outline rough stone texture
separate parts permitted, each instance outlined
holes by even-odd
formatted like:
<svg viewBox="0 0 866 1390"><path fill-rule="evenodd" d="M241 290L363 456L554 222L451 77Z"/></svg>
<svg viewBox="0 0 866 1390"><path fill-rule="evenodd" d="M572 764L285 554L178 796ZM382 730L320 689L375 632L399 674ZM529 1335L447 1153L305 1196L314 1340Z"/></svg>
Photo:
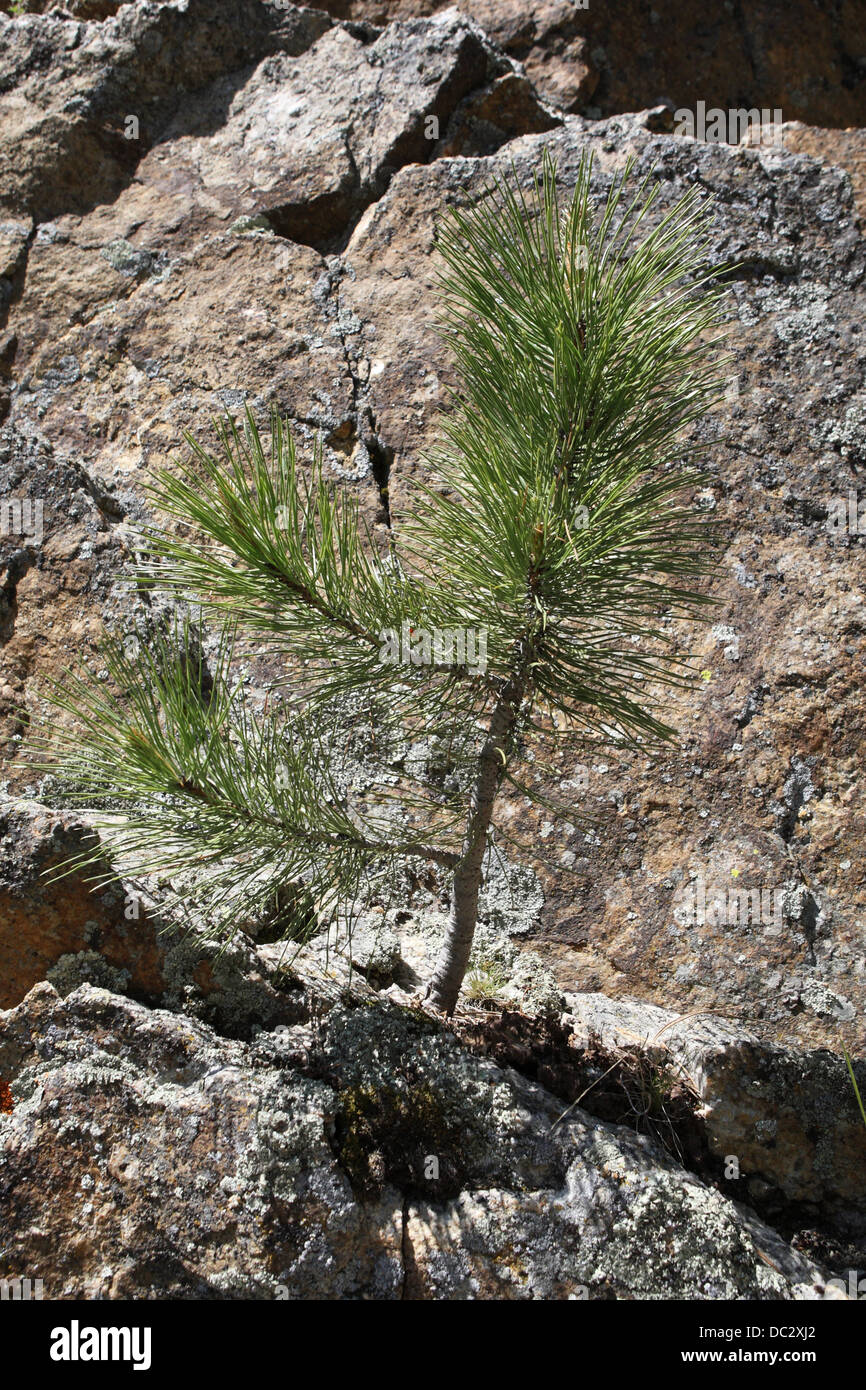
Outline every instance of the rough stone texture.
<svg viewBox="0 0 866 1390"><path fill-rule="evenodd" d="M448 1035L401 1012L355 1010L333 1017L324 1040L305 1056L295 1032L261 1034L254 1044L231 1043L192 1019L152 1010L86 984L64 1000L43 983L15 1010L0 1015L0 1075L11 1087L13 1110L0 1115L0 1274L13 1277L22 1268L45 1281L45 1297L412 1298L831 1298L821 1271L748 1213L675 1166L649 1142L576 1113L550 1134L559 1106L538 1087L463 1051ZM357 1193L339 1159L341 1118L360 1085L378 1094L415 1068L429 1078L442 1108L404 1140L419 1176L402 1191L388 1182L393 1153L379 1155L382 1177L376 1193ZM475 1182L452 1197L422 1197L424 1160L461 1119L472 1126L479 1152Z"/></svg>
<svg viewBox="0 0 866 1390"><path fill-rule="evenodd" d="M577 994L566 997L578 1041L594 1035L609 1049L640 1050L674 1062L693 1085L702 1103L701 1116L710 1150L720 1158L736 1157L744 1199L781 1207L799 1203L840 1229L856 1234L866 1232L866 1190L863 1179L866 1156L866 1133L843 1058L826 1050L805 1052L771 1046L725 1020L707 1016L680 1016L647 1004L612 1001L599 994ZM862 1094L866 1088L866 1065L859 1063L856 1072Z"/></svg>
<svg viewBox="0 0 866 1390"><path fill-rule="evenodd" d="M355 128L369 143L358 185L373 188L400 129L415 131L434 94L448 88L456 120L465 98L455 77L472 57L482 105L496 64L473 26L445 14L432 23L410 22L364 42L344 29L330 29L297 59L278 51L252 68L233 91L234 105L211 133L175 134L144 156L132 181L111 204L33 227L21 214L3 226L11 301L5 357L11 414L3 445L5 495L45 497L45 540L40 548L4 535L6 635L0 695L9 735L21 730L16 708L37 698L37 675L62 671L72 644L89 658L101 616L121 622L130 602L115 582L143 514L140 485L150 470L168 462L185 426L207 437L210 416L247 399L259 413L272 403L293 416L303 443L321 431L335 475L355 483L371 521L383 531L382 478L398 526L450 376L433 324L433 236L437 216L513 159L527 178L548 145L568 172L584 149L596 152L599 191L629 154L657 168L666 201L694 180L717 193L718 256L746 259L730 293L737 399L702 428L715 485L707 501L734 527L717 584L718 622L681 640L695 648L706 680L671 702L682 745L653 762L617 754L572 756L588 766L588 789L575 798L569 761L551 789L597 817L597 831L554 827L515 800L508 813L531 854L540 847L544 906L539 937L565 988L636 994L681 1008L711 1005L804 1046L835 1045L838 1023L862 1039L862 799L858 777L862 540L830 537L824 525L829 500L856 483L863 349L860 345L862 247L847 177L817 160L780 149L718 147L647 131L642 117L570 123L485 158L437 158L402 169L361 217L342 256L328 255L242 220L262 215L264 192L244 202L232 181L246 137L245 113L264 111L285 63L309 63L320 46L360 64L359 91L376 51L418 88L415 117L363 95ZM786 895L781 928L682 926L674 897L693 873L711 884L761 885ZM275 176L296 129L287 114L266 154ZM414 77L423 54L433 76L429 87ZM342 128L329 107L321 130Z"/></svg>
<svg viewBox="0 0 866 1390"><path fill-rule="evenodd" d="M459 11L475 20L506 53L520 62L544 99L566 110L609 115L653 106L664 99L676 107L694 108L701 99L709 107L782 109L784 121L798 120L817 126L855 126L862 124L866 100L866 11L861 0L818 6L803 0L787 5L783 14L771 0L745 6L723 5L714 13L699 12L686 0L658 10L640 0L619 0L618 5L579 5L573 0L459 0ZM247 53L259 55L264 47L303 43L297 24L287 13L293 7L261 1L242 10L239 29L224 31L236 43L241 67ZM371 27L431 15L448 8L447 0L323 0L316 8L339 20L352 20ZM118 0L68 0L65 9L48 0L18 0L24 17L47 10L79 20L105 20L111 34ZM171 19L166 33L176 42L188 33L184 20ZM68 134L62 122L47 128L58 143ZM186 88L195 84L180 68L177 76ZM15 21L26 35L29 19ZM189 23L198 19L198 10L191 6ZM8 10L13 0L2 0L0 11ZM126 90L134 90L134 67ZM122 168L124 155L114 152Z"/></svg>
<svg viewBox="0 0 866 1390"><path fill-rule="evenodd" d="M369 44L340 26L320 35L327 17L281 10L283 30L264 29L261 45L270 56L228 78L209 24L206 59L183 66L186 94L171 85L173 111L164 115L157 146L134 140L134 178L88 215L62 215L79 204L81 151L73 150L56 179L74 178L75 199L61 189L41 211L38 230L20 215L32 206L24 135L7 143L10 173L0 181L15 219L0 225L1 285L17 303L6 368L30 399L23 414L81 458L97 455L104 476L165 465L183 430L248 401L258 412L274 407L294 418L303 438L322 432L331 464L344 478L367 479L372 519L381 507L375 474L385 455L362 395L371 363L355 361L350 345L359 324L341 311L340 268L315 251L339 242L401 164L433 157L438 150L492 149L514 134L557 124L507 59L493 50L476 27L453 13L394 27ZM21 81L7 96L29 114L42 98L64 105L56 52L77 38L69 81L79 89L94 46L114 83L136 64L136 80L160 86L161 72L150 73L141 25L198 23L182 5L125 7L112 30L90 25L85 36L54 33L61 21L42 21L53 79L35 94ZM29 134L38 166L32 177L44 201L53 178L43 166L47 141L39 127ZM221 23L243 25L246 7L239 2L220 9ZM5 81L12 85L23 62L13 44ZM258 17L270 7L248 0L248 8ZM25 52L29 36L9 28Z"/></svg>
<svg viewBox="0 0 866 1390"><path fill-rule="evenodd" d="M818 5L796 0L782 9L770 0L745 5L723 4L709 12L683 0L657 8L641 0L617 0L617 4L577 4L572 0L459 0L459 8L474 17L505 50L521 60L542 94L568 109L583 110L590 103L605 115L652 106L664 97L685 108L703 99L709 107L782 107L785 119L798 119L821 125L861 125L866 106L864 60L866 56L866 13L860 0ZM350 17L380 23L408 15L429 14L443 8L446 0L322 0L322 8L341 18Z"/></svg>
<svg viewBox="0 0 866 1390"><path fill-rule="evenodd" d="M129 5L103 23L60 18L62 12L43 17L0 18L0 39L3 54L0 105L4 134L0 180L3 204L27 210L41 222L72 209L80 211L115 195L134 172L141 155L175 113L195 125L208 114L195 103L195 96L218 85L212 96L226 108L235 89L249 74L249 67L271 54L301 54L329 27L329 19L316 11L266 5L253 0L225 0L217 8L203 0L179 0L172 4ZM127 116L137 117L136 138L127 138Z"/></svg>
<svg viewBox="0 0 866 1390"><path fill-rule="evenodd" d="M288 4L280 8L254 0L227 0L214 15L209 7L206 42L201 0L175 0L171 4L127 6L106 24L83 24L58 18L0 21L5 42L0 108L8 132L0 168L1 207L28 212L42 222L113 199L126 182L142 182L139 163L155 145L143 182L167 182L179 207L190 196L200 213L271 212L277 229L299 241L326 242L385 186L389 173L403 163L428 158L439 135L430 133L430 117L443 129L458 103L491 80L516 72L512 63L486 41L480 28L454 11L388 26L380 35L330 24L327 15ZM501 139L524 130L550 127L526 79L509 84L522 98L489 97L484 118L493 126L504 112ZM35 69L31 55L37 39L41 61Z"/></svg>
<svg viewBox="0 0 866 1390"><path fill-rule="evenodd" d="M850 178L861 226L866 222L866 142L861 129L845 130L823 129L805 125L801 122L786 122L777 128L780 142L793 151L808 154L845 169Z"/></svg>
<svg viewBox="0 0 866 1390"><path fill-rule="evenodd" d="M0 504L19 504L23 521L26 507L29 521L23 533L6 521L0 537L0 712L6 737L21 735L24 694L37 670L58 673L74 659L92 650L102 626L100 610L106 622L116 621L129 588L121 576L130 557L129 530L141 512L141 501L111 481L103 486L82 466L80 450L55 452L52 443L26 420L23 429L7 425L0 429ZM41 523L37 526L37 509L41 503Z"/></svg>
<svg viewBox="0 0 866 1390"><path fill-rule="evenodd" d="M543 145L556 153L566 178L583 150L594 150L599 190L631 152L642 172L654 165L666 202L695 180L717 194L718 258L744 262L730 288L731 400L700 427L713 487L703 499L731 529L714 588L719 604L713 624L681 634L704 677L693 689L667 697L670 719L681 731L680 747L653 758L574 751L546 785L553 794L596 818L596 827L571 830L513 799L505 821L534 855L546 900L541 927L563 987L643 994L680 1008L717 1007L808 1046L835 1045L838 1022L863 1042L863 884L859 850L864 823L860 785L863 539L830 534L825 524L831 499L856 485L864 350L861 344L863 246L853 214L851 186L844 173L783 149L730 148L647 132L640 118L620 117L600 126L573 119L565 131L511 143L508 155L528 179ZM392 516L398 525L435 424L434 408L450 375L431 320L434 227L442 206L483 186L495 161L445 161L400 172L384 197L363 216L345 252L344 303L362 320L357 351L383 365L369 392L382 436L394 450L390 489ZM779 920L718 925L677 920L678 897L694 877L714 886L779 893ZM575 796L574 764L585 764L587 785Z"/></svg>
<svg viewBox="0 0 866 1390"><path fill-rule="evenodd" d="M667 200L695 180L716 192L720 255L747 261L730 290L738 399L702 428L715 485L708 502L735 527L717 582L717 624L682 636L696 651L707 680L671 701L671 720L684 731L681 746L652 762L620 755L589 758L588 789L575 799L569 765L552 789L598 817L598 831L554 827L516 801L508 813L528 848L544 848L542 936L563 988L647 994L680 1007L715 1005L802 1045L833 1045L838 1022L862 1038L862 888L856 852L864 822L858 775L862 540L830 537L823 522L830 499L855 485L863 353L859 331L863 253L846 175L785 149L733 149L647 132L641 118L571 123L486 158L441 158L404 168L360 219L342 256L331 256L241 221L264 206L220 191L246 136L243 119L230 115L211 135L177 136L143 158L134 182L111 204L39 225L11 309L10 420L6 435L8 492L46 497L46 537L40 550L5 536L8 639L3 664L8 734L20 729L13 707L36 697L35 673L63 670L72 641L88 656L102 614L120 621L126 600L113 588L142 510L140 481L171 456L184 426L206 435L210 414L248 398L257 411L273 403L296 419L302 440L321 430L335 474L356 482L370 518L384 528L380 483L385 465L390 511L398 526L450 375L432 321L432 246L436 217L513 158L527 179L545 145L559 156L566 180L583 150L595 150L599 191L630 153L656 169ZM479 80L492 61L475 28L443 15L389 30L366 45L339 28L317 40L369 67L373 50L412 73L428 52L435 93L449 83L456 109L463 98L449 75L476 54ZM682 926L673 900L692 873L712 884L762 885L785 894L782 927ZM364 96L373 182L395 139L385 108ZM251 72L235 96L237 112L258 110L271 89L268 64L290 61L277 53ZM8 232L8 260L19 266L27 224L20 216Z"/></svg>
<svg viewBox="0 0 866 1390"><path fill-rule="evenodd" d="M89 949L121 974L114 984L150 996L161 994L165 983L155 956L154 932L143 915L136 921L124 917L124 894L113 884L96 893L83 873L52 880L42 878L53 867L58 867L67 856L82 852L89 842L83 826L67 823L60 817L18 815L4 818L0 888L0 920L4 924L0 944L0 1007L12 1007L61 959Z"/></svg>
<svg viewBox="0 0 866 1390"><path fill-rule="evenodd" d="M864 423L864 131L816 129L864 119L856 5L836 6L814 30L815 7L790 11L783 36L767 37L769 6L693 19L678 8L656 19L629 3L582 10L563 0L329 4L329 14L247 0L114 4L77 0L71 10L0 21L0 502L43 502L44 537L0 527L0 732L8 763L0 844L0 1007L17 1004L46 975L67 1000L43 987L3 1025L17 1037L60 1031L4 1052L16 1108L6 1125L7 1172L39 1174L29 1198L21 1182L17 1258L49 1250L60 1290L272 1296L280 1283L303 1296L567 1297L584 1284L600 1297L810 1296L814 1275L752 1217L632 1136L575 1117L565 1139L532 1148L559 1103L511 1075L482 1071L505 1099L493 1128L512 1168L481 1161L460 1189L432 1196L405 1184L355 1202L335 1154L340 1042L357 1025L334 1023L324 1080L321 1039L309 1021L341 1001L410 1000L424 981L444 927L447 887L439 874L407 882L398 905L370 902L352 949L330 956L316 939L287 972L278 948L241 938L220 958L197 937L162 933L158 895L130 922L119 893L88 894L80 875L51 887L40 870L85 833L74 817L34 809L41 788L13 760L46 678L62 675L73 652L94 666L101 622L123 629L145 604L121 579L148 515L143 486L191 431L207 442L215 414L275 407L292 419L305 454L321 435L330 476L354 490L380 543L412 504L452 376L435 328L435 228L444 211L514 165L527 187L546 147L558 158L566 188L589 151L599 196L631 155L661 188L660 209L692 185L716 195L716 257L741 262L729 281L730 396L699 428L711 485L697 500L728 526L710 625L676 632L703 675L695 687L665 697L679 740L654 758L576 746L538 784L575 809L575 823L554 823L513 793L504 802L510 869L503 879L490 859L475 963L497 1000L546 1018L566 993L663 1018L709 1009L734 1021L708 1039L687 1028L680 1055L703 1099L708 1143L741 1159L749 1201L819 1209L841 1224L855 1207L862 1144L839 1056L839 1029L857 1054L866 1048L863 738L863 537L829 532L828 511L862 476ZM711 146L670 134L670 107L592 121L563 110L631 111L660 103L782 107L773 146ZM109 1181L54 1108L67 1093L82 1122L98 1111L106 1154L137 1115L143 1159L121 1155ZM694 921L686 903L697 886L778 894L769 920ZM95 1224L75 1206L82 1175L103 1182ZM198 1067L237 1067L215 1097ZM209 1153L210 1184L225 1200L200 1195L194 1172ZM60 1134L56 1161L34 1139L41 1122ZM173 1191L166 1144L185 1154ZM439 1073L467 1079L450 1051ZM273 674L249 654L253 684ZM67 1193L56 1214L45 1195Z"/></svg>
<svg viewBox="0 0 866 1390"><path fill-rule="evenodd" d="M94 890L93 879L108 872L107 861L58 878L50 872L98 841L79 818L68 812L47 816L26 806L6 814L0 823L0 1008L17 1004L35 983L48 977L63 995L85 982L102 985L152 1005L179 1009L213 1023L230 1036L248 1036L255 1028L292 1024L310 1015L310 990L318 997L328 997L328 977L315 960L306 963L304 981L286 968L285 951L256 945L243 931L228 943L203 941L195 928L183 928L163 913L145 885L133 878ZM336 996L344 985L342 979L331 984L330 993Z"/></svg>

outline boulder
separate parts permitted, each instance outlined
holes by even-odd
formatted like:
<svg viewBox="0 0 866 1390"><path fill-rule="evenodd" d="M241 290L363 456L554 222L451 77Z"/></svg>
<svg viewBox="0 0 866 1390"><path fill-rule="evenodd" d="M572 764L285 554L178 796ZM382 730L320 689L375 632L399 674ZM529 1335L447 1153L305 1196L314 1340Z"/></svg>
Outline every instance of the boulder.
<svg viewBox="0 0 866 1390"><path fill-rule="evenodd" d="M844 1057L828 1049L794 1050L762 1041L743 1027L711 1014L679 1015L642 1002L606 999L602 994L575 994L566 997L576 1042L585 1045L594 1037L612 1054L637 1052L675 1069L688 1080L700 1101L699 1115L708 1146L735 1190L765 1211L831 1224L841 1236L866 1238L866 1192L862 1178L866 1161L866 1130ZM861 1094L866 1094L866 1066L861 1060L854 1068Z"/></svg>
<svg viewBox="0 0 866 1390"><path fill-rule="evenodd" d="M197 1022L83 984L64 1000L42 983L15 1009L0 1015L0 1076L10 1090L11 1111L0 1113L0 1274L42 1277L45 1298L558 1299L809 1299L840 1296L821 1270L752 1215L677 1166L651 1142L576 1112L552 1130L561 1105L539 1087L466 1051L439 1025L408 1009L359 1008L330 1015L325 1031L302 1046L295 1030L262 1033L254 1043L232 1042Z"/></svg>

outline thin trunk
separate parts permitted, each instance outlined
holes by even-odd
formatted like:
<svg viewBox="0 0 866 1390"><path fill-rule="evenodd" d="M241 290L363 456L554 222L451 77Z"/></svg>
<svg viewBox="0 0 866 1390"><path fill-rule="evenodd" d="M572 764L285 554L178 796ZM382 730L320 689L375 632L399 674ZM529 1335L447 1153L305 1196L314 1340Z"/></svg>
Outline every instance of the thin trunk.
<svg viewBox="0 0 866 1390"><path fill-rule="evenodd" d="M487 737L480 755L476 779L471 795L467 825L460 860L455 869L452 885L452 897L448 928L426 996L433 1006L451 1015L454 1011L469 961L477 918L479 893L488 828L507 759L511 738L525 693L527 664L525 660L502 690L490 720Z"/></svg>

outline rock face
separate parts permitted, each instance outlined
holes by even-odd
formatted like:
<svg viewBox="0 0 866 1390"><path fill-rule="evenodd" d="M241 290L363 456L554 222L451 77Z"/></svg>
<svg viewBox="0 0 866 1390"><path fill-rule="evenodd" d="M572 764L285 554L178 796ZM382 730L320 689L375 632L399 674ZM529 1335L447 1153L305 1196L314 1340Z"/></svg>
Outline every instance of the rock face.
<svg viewBox="0 0 866 1390"><path fill-rule="evenodd" d="M145 921L124 918L124 894L114 885L96 893L83 873L48 882L40 881L48 871L87 846L88 838L84 826L64 825L61 817L9 816L3 826L3 881L0 890L0 920L4 925L0 944L1 1005L10 1008L63 959L88 949L108 973L114 967L116 985L147 994L159 991L163 978L153 959L153 939ZM120 952L114 950L115 939L120 938Z"/></svg>
<svg viewBox="0 0 866 1390"><path fill-rule="evenodd" d="M137 878L94 889L94 879L110 870L104 858L87 869L54 878L52 871L99 840L72 814L29 814L26 808L5 818L0 846L0 980L0 1007L16 1004L36 982L47 978L64 996L84 981L116 990L151 1005L177 1009L210 1022L230 1037L247 1036L256 1028L290 1025L309 1015L312 1005L301 980L280 970L280 951L260 948L242 932L229 943L206 943L199 934L184 931L160 913L159 905ZM327 979L314 960L307 962L306 983L318 999L328 995ZM355 981L353 995L358 998L364 981Z"/></svg>
<svg viewBox="0 0 866 1390"><path fill-rule="evenodd" d="M797 119L824 127L862 124L864 108L864 11L860 0L822 7L795 0L783 12L767 0L737 8L723 6L716 12L698 11L686 0L656 9L639 0L620 0L615 6L589 4L587 0L459 0L459 10L479 23L505 52L519 60L542 95L567 110L582 111L591 106L604 115L649 107L666 98L683 108L700 101L722 108L765 106L783 109L785 120ZM322 0L316 8L339 20L372 26L432 15L448 7L447 0ZM66 0L64 10L78 20L104 19L118 12L118 0ZM54 0L16 0L15 9L27 15L57 10ZM258 7L276 13L289 7L275 2ZM9 10L14 0L3 0L0 10Z"/></svg>
<svg viewBox="0 0 866 1390"><path fill-rule="evenodd" d="M704 676L695 690L670 696L669 713L683 736L678 750L655 758L571 755L548 788L597 820L592 830L564 830L514 798L510 820L537 866L546 901L541 930L564 987L642 994L652 982L655 1001L681 1008L714 1007L807 1046L836 1045L839 1024L863 1039L863 883L858 849L864 817L858 777L863 574L862 539L827 528L832 501L856 486L863 361L858 308L862 296L863 250L846 175L779 147L733 149L647 132L641 119L620 117L600 127L572 119L564 130L510 144L508 156L528 180L543 146L554 152L564 172L593 150L599 190L630 154L661 183L665 202L695 180L716 193L718 257L742 262L730 296L730 400L700 428L712 486L699 501L724 521L729 539L714 591L719 601L715 623L682 635ZM354 351L382 366L368 388L380 435L395 453L390 482L391 513L397 523L435 426L430 407L448 381L448 366L430 323L434 228L441 207L482 187L496 161L444 161L405 169L361 220L343 256L344 304L360 323Z"/></svg>
<svg viewBox="0 0 866 1390"><path fill-rule="evenodd" d="M844 1059L827 1050L805 1052L776 1047L725 1021L711 1017L679 1016L646 1004L614 1003L598 993L568 996L568 1004L578 1040L598 1039L610 1050L638 1051L662 1064L672 1065L690 1081L701 1104L700 1116L710 1151L728 1166L747 1199L777 1213L796 1207L804 1220L807 1208L819 1225L829 1219L836 1230L855 1234L866 1231L866 1186L862 1180L866 1155L866 1135ZM866 1084L866 1065L858 1064L860 1093Z"/></svg>
<svg viewBox="0 0 866 1390"><path fill-rule="evenodd" d="M679 1170L660 1151L626 1131L572 1116L550 1133L560 1107L538 1087L469 1054L427 1021L407 1011L354 1010L330 1016L324 1038L301 1037L305 1030L261 1034L254 1044L232 1043L184 1016L153 1010L85 984L64 1001L45 983L0 1019L0 1075L12 1084L14 1110L0 1116L1 1269L7 1278L23 1267L43 1277L46 1297L497 1299L556 1298L819 1298L829 1294L822 1272L746 1211ZM379 1120L375 1149L363 1122L368 1113ZM475 1181L463 1187L469 1162Z"/></svg>
<svg viewBox="0 0 866 1390"><path fill-rule="evenodd" d="M424 0L336 0L315 10L257 0L175 0L168 4L75 0L0 24L0 729L5 757L0 856L0 1094L3 1271L44 1258L53 1293L423 1297L813 1297L820 1274L732 1198L750 1202L786 1231L823 1221L839 1240L862 1240L863 1139L839 1048L866 1049L863 730L864 550L856 512L864 432L864 131L819 129L863 120L863 73L854 5L819 20L813 5L793 6L784 37L769 38L769 6L694 20L692 6L656 15L630 3L584 10L567 0L467 0L455 9ZM274 946L240 938L221 956L192 935L166 933L154 884L128 918L126 889L91 893L81 875L49 883L42 871L87 837L86 818L45 812L33 773L14 761L47 679L60 677L74 654L95 667L101 624L123 631L148 605L123 579L149 515L144 486L192 433L207 443L221 411L287 414L305 454L321 438L329 476L354 491L377 540L386 541L414 504L453 375L435 327L436 226L443 213L513 167L527 189L546 149L556 157L566 190L587 152L600 197L629 160L659 187L659 214L689 186L715 196L716 258L728 271L728 399L698 429L709 484L694 500L724 523L712 623L675 633L681 653L695 652L701 680L666 698L678 741L654 756L573 746L553 770L529 772L576 815L556 825L513 793L503 808L520 876L500 883L490 862L473 990L547 1026L568 999L577 1052L589 1029L619 1048L631 1024L656 1022L698 1098L708 1153L739 1156L742 1184L719 1191L651 1144L581 1110L548 1135L565 1101L434 1034L408 1049L477 1099L477 1114L435 1106L414 1073L412 1103L346 1062L370 1018L403 1048L406 1005L430 968L448 907L442 878L405 882L398 907L369 903L349 958L334 964L316 941L288 974ZM712 145L672 133L669 103L782 108L771 144ZM418 1151L376 1146L376 1136L434 1128L445 1179L418 1178ZM444 1163L456 1126L478 1126L478 1143L465 1167ZM61 1097L100 1131L78 1141L63 1128ZM75 1207L83 1176L93 1183L92 1211ZM42 1125L57 1136L54 1156L36 1141ZM269 675L250 653L251 683Z"/></svg>
<svg viewBox="0 0 866 1390"><path fill-rule="evenodd" d="M760 1L738 9L698 10L686 0L655 9L640 0L619 0L616 5L582 3L578 0L459 0L460 10L473 16L505 50L522 61L542 94L569 110L583 110L590 104L604 115L650 107L666 97L679 107L692 107L700 100L723 109L758 106L782 107L785 117L828 126L862 124L864 109L864 10L859 2L819 9L803 0L786 7L784 18L776 5ZM338 17L364 19L377 23L408 15L428 14L444 8L445 0L323 0L322 7Z"/></svg>
<svg viewBox="0 0 866 1390"><path fill-rule="evenodd" d="M51 16L3 22L3 115L5 131L2 171L3 200L9 205L25 208L41 223L69 209L82 210L111 197L133 174L143 146L158 135L176 110L191 111L196 96L220 82L223 101L231 99L232 84L227 75L244 71L270 54L299 54L309 48L328 26L327 18L315 12L232 0L215 10L198 0L178 4L133 6L99 24Z"/></svg>

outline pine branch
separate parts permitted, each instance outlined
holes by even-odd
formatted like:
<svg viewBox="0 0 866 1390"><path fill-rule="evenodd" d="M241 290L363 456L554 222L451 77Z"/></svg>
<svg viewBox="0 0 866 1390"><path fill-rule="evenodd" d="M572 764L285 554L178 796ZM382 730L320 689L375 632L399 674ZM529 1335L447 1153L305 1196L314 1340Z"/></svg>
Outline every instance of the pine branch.
<svg viewBox="0 0 866 1390"><path fill-rule="evenodd" d="M464 383L445 422L445 444L432 461L450 494L430 489L424 522L411 527L408 548L418 566L433 565L435 554L449 554L448 585L471 596L489 627L490 670L501 680L509 679L508 654L523 630L527 598L544 623L533 677L539 697L596 727L600 718L622 732L660 738L670 731L648 708L645 684L678 679L670 638L658 632L658 614L693 615L709 602L692 581L711 568L717 538L711 525L684 500L702 477L671 462L691 453L682 436L720 396L720 362L716 342L721 290L710 288L711 218L695 191L678 200L646 235L643 227L661 192L645 179L627 206L623 199L627 169L597 216L591 202L591 162L583 161L571 201L562 212L555 171L546 159L531 207L514 180L500 180L468 210L457 209L439 237L444 330ZM635 651L634 637L655 640L655 650Z"/></svg>
<svg viewBox="0 0 866 1390"><path fill-rule="evenodd" d="M50 727L34 732L29 766L50 771L61 758L68 801L89 807L107 799L111 810L90 814L101 835L100 846L84 851L64 871L92 863L108 853L163 872L193 874L208 866L219 871L197 889L202 902L244 898L235 915L247 913L252 902L273 892L273 884L303 879L318 885L323 898L336 899L354 893L361 873L376 860L415 857L452 868L460 856L446 845L394 834L389 822L384 835L352 805L335 779L331 750L308 721L288 721L280 714L257 715L249 706L242 684L232 685L233 637L225 634L208 680L209 698L202 699L203 654L192 660L189 624L130 644L108 638L100 655L109 679L99 681L85 671L50 690L49 700L55 709L74 716L84 730ZM224 932L229 920L223 913L217 926ZM427 799L427 826L434 825Z"/></svg>
<svg viewBox="0 0 866 1390"><path fill-rule="evenodd" d="M390 555L379 557L368 531L362 527L357 499L332 487L324 477L321 453L315 457L309 477L300 469L291 432L277 416L272 417L269 455L249 409L242 435L233 421L218 425L220 454L213 456L187 435L193 458L160 473L149 494L162 513L196 532L192 537L152 526L143 539L151 557L141 566L140 579L178 594L193 593L202 606L267 639L276 649L306 663L307 697L327 701L350 689L386 688L393 684L393 670L381 660L385 633L451 627L437 588L404 573L393 547ZM481 692L489 685L485 673L457 663L430 663L409 666L400 673L411 685L426 688L437 681L462 682Z"/></svg>

